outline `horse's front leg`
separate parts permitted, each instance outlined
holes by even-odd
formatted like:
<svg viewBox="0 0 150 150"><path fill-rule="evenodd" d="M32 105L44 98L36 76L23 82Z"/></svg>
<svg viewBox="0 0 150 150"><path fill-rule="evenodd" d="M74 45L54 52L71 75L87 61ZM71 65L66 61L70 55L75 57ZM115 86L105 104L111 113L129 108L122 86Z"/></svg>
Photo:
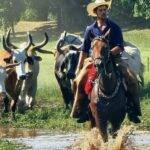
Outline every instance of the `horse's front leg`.
<svg viewBox="0 0 150 150"><path fill-rule="evenodd" d="M97 107L97 103L93 102L92 101L89 105L93 116L95 119L96 125L99 130L102 137L104 143L108 141L107 126L107 120L103 118L102 117L98 111Z"/></svg>
<svg viewBox="0 0 150 150"><path fill-rule="evenodd" d="M91 124L91 128L97 127L96 126L96 124L95 119L90 106L89 107L89 117Z"/></svg>
<svg viewBox="0 0 150 150"><path fill-rule="evenodd" d="M96 103L92 102L89 103L91 104L89 104L92 115L95 120L96 127L99 128L99 122L97 110L97 106ZM94 124L94 122L91 122L91 124Z"/></svg>

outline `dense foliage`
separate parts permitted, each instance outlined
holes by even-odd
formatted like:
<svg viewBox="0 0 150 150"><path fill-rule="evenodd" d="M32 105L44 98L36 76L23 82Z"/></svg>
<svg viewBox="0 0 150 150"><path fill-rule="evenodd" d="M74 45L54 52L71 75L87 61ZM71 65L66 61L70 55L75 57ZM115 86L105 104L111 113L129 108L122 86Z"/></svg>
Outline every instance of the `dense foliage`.
<svg viewBox="0 0 150 150"><path fill-rule="evenodd" d="M0 0L0 26L6 29L10 26L14 27L13 26L13 24L19 21L20 19L30 21L43 21L55 19L57 22L59 29L62 28L80 28L80 30L83 26L85 29L85 26L89 20L89 18L86 11L86 5L90 2L95 0L41 0L8 0ZM128 20L135 17L139 17L143 19L150 19L150 1L148 0L113 0L112 3L112 10L111 17L114 17L112 18L118 20L123 23L129 22L128 21Z"/></svg>

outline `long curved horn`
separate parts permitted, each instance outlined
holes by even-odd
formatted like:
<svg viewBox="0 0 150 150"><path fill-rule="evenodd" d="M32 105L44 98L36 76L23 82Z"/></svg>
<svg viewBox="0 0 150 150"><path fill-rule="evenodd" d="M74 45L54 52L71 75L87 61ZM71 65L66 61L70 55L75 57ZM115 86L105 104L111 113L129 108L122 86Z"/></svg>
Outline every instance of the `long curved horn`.
<svg viewBox="0 0 150 150"><path fill-rule="evenodd" d="M32 36L28 33L27 32L28 36L28 42L26 47L25 48L26 52L32 44Z"/></svg>
<svg viewBox="0 0 150 150"><path fill-rule="evenodd" d="M14 49L18 49L18 47L11 43L10 38L10 36L11 28L10 28L7 33L6 36L6 41L7 45L13 48Z"/></svg>
<svg viewBox="0 0 150 150"><path fill-rule="evenodd" d="M48 43L49 39L49 38L46 32L44 33L45 35L45 37L44 41L39 44L40 45L36 45L32 48L36 50L37 50L43 47ZM33 43L32 45L34 45Z"/></svg>
<svg viewBox="0 0 150 150"><path fill-rule="evenodd" d="M56 50L61 54L65 53L64 52L64 50L62 50L61 46L62 48L61 41L59 41L56 46Z"/></svg>
<svg viewBox="0 0 150 150"><path fill-rule="evenodd" d="M56 49L59 53L63 54L64 52L65 51L61 48L65 45L63 44L62 44L67 34L67 32L65 30L61 35L59 41L57 42Z"/></svg>
<svg viewBox="0 0 150 150"><path fill-rule="evenodd" d="M39 47L38 45L36 46L32 41L32 44L33 46L31 50L33 50L37 51L41 53L47 54L51 54L55 55L55 53L51 51L41 49L40 47L44 47L42 46ZM49 39L47 33L45 33L45 41L44 41L41 43L46 43L43 45L47 45L46 44L47 43ZM30 36L32 37L31 34Z"/></svg>
<svg viewBox="0 0 150 150"><path fill-rule="evenodd" d="M41 53L47 54L51 54L55 55L55 53L51 51L42 49L38 49L37 51Z"/></svg>
<svg viewBox="0 0 150 150"><path fill-rule="evenodd" d="M9 53L11 54L12 52L11 48L7 45L4 35L3 34L2 41L4 50L5 50Z"/></svg>
<svg viewBox="0 0 150 150"><path fill-rule="evenodd" d="M67 34L68 33L64 30L63 34L63 38L65 38Z"/></svg>

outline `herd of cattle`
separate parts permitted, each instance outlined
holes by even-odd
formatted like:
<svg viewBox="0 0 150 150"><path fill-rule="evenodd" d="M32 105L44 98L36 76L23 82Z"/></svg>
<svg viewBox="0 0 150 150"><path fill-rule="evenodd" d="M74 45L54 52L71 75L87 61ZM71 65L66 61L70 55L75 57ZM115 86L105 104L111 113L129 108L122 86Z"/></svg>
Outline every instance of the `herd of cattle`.
<svg viewBox="0 0 150 150"><path fill-rule="evenodd" d="M71 103L72 106L73 98L73 92L71 87L73 79L75 78L75 72L81 50L80 50L82 45L83 39L79 36L63 32L59 38L56 45L56 51L55 53L51 51L45 50L43 48L48 42L49 39L47 34L45 32L45 39L40 44L36 45L33 42L31 34L28 34L28 41L22 44L18 47L11 43L10 36L10 29L4 38L4 35L2 41L3 48L0 52L0 109L0 113L5 112L11 112L11 117L15 119L15 111L17 107L20 112L26 108L30 108L34 106L37 87L37 79L39 72L40 67L38 62L43 59L37 54L40 53L51 54L55 55L55 67L54 72L61 91L66 108L68 108ZM143 66L141 62L140 52L138 48L130 43L126 41L124 45L125 50L122 55L125 60L135 72L139 78L142 84L143 82Z"/></svg>
<svg viewBox="0 0 150 150"><path fill-rule="evenodd" d="M15 118L14 114L17 106L17 102L19 102L18 104L18 110L20 106L21 107L23 106L19 104L20 103L24 102L28 108L32 106L34 101L37 88L37 77L39 73L39 61L43 59L39 56L36 54L41 53L54 54L54 53L50 51L44 50L41 48L44 46L48 43L48 37L46 33L45 32L45 37L44 41L37 45L33 44L32 37L29 33L28 36L28 42L23 43L18 47L11 43L10 38L10 29L5 37L3 36L2 44L4 49L0 51L0 63L2 64L0 68L0 91L1 111L2 109L4 113L10 111L11 113L11 117ZM10 65L5 65L5 64L9 64Z"/></svg>

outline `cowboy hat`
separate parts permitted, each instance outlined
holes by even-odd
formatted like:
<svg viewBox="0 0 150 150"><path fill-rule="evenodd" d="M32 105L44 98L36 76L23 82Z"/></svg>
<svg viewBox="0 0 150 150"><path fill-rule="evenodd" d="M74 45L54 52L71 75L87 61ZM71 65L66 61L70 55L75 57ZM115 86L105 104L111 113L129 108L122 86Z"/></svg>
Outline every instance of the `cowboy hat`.
<svg viewBox="0 0 150 150"><path fill-rule="evenodd" d="M111 0L96 0L96 1L88 4L87 7L87 12L88 12L90 16L95 16L93 17L97 16L95 12L94 13L94 9L100 6L104 5L108 6L109 9L111 5Z"/></svg>

